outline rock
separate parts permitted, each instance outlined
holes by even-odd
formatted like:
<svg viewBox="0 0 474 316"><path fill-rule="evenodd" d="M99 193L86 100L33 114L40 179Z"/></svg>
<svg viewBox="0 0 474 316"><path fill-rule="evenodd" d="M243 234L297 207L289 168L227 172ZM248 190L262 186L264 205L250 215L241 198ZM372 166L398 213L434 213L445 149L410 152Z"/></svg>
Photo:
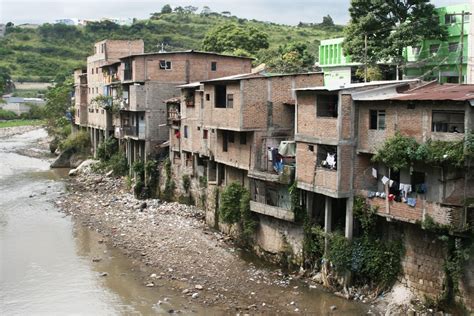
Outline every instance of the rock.
<svg viewBox="0 0 474 316"><path fill-rule="evenodd" d="M191 297L194 299L195 299L199 297L199 293L195 292L196 293L193 293Z"/></svg>
<svg viewBox="0 0 474 316"><path fill-rule="evenodd" d="M147 208L147 204L148 203L145 202L141 203L139 208L142 210L146 208Z"/></svg>
<svg viewBox="0 0 474 316"><path fill-rule="evenodd" d="M333 305L331 307L330 305L330 310L333 311L337 309L337 306Z"/></svg>
<svg viewBox="0 0 474 316"><path fill-rule="evenodd" d="M199 285L195 285L195 289L199 290L203 290L203 286L198 284Z"/></svg>
<svg viewBox="0 0 474 316"><path fill-rule="evenodd" d="M299 309L297 308L295 308L294 312L299 312Z"/></svg>
<svg viewBox="0 0 474 316"><path fill-rule="evenodd" d="M153 282L149 282L151 283L147 283L146 286L147 287L154 287L155 286Z"/></svg>
<svg viewBox="0 0 474 316"><path fill-rule="evenodd" d="M107 175L105 176L110 177L112 174L113 176L113 170L111 170L105 174Z"/></svg>
<svg viewBox="0 0 474 316"><path fill-rule="evenodd" d="M324 283L323 282L322 274L323 273L319 272L317 273L313 276L312 280L320 284Z"/></svg>
<svg viewBox="0 0 474 316"><path fill-rule="evenodd" d="M157 278L157 274L154 273L150 275L150 278Z"/></svg>
<svg viewBox="0 0 474 316"><path fill-rule="evenodd" d="M93 257L92 262L99 262L102 260L99 258L94 258Z"/></svg>
<svg viewBox="0 0 474 316"><path fill-rule="evenodd" d="M73 155L75 154L74 150L69 149L71 150L66 150L60 153L56 160L49 166L52 168L70 168L71 166L70 160Z"/></svg>
<svg viewBox="0 0 474 316"><path fill-rule="evenodd" d="M107 272L103 272L99 275L102 277L108 276L108 273Z"/></svg>
<svg viewBox="0 0 474 316"><path fill-rule="evenodd" d="M184 289L182 292L182 294L187 294L191 291L188 289Z"/></svg>
<svg viewBox="0 0 474 316"><path fill-rule="evenodd" d="M290 305L295 305L295 303L296 302L292 301L291 300Z"/></svg>

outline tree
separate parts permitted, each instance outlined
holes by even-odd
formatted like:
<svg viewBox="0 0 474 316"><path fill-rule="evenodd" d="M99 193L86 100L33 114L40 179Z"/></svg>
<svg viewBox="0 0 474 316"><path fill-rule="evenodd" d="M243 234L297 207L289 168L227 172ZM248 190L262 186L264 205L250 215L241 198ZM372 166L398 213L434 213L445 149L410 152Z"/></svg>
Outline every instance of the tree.
<svg viewBox="0 0 474 316"><path fill-rule="evenodd" d="M321 24L320 25L324 27L331 27L335 26L334 22L331 16L329 15L325 16L324 16Z"/></svg>
<svg viewBox="0 0 474 316"><path fill-rule="evenodd" d="M242 49L251 53L255 53L260 49L269 47L268 35L255 27L243 26L232 23L217 25L209 31L204 38L202 46L204 50L218 52L232 52L238 49Z"/></svg>
<svg viewBox="0 0 474 316"><path fill-rule="evenodd" d="M311 71L314 64L315 56L311 54L306 43L300 42L292 42L281 46L276 49L272 49L262 50L258 55L258 60L263 63L265 63L269 70L274 72L293 73Z"/></svg>
<svg viewBox="0 0 474 316"><path fill-rule="evenodd" d="M163 6L161 10L161 14L168 14L172 13L173 10L172 9L170 5L168 4L167 4Z"/></svg>
<svg viewBox="0 0 474 316"><path fill-rule="evenodd" d="M365 62L365 35L367 35L367 61L370 65L380 61L391 61L398 65L403 64L403 51L405 47L418 45L423 39L433 39L444 40L447 35L446 27L439 25L439 19L433 5L427 0L397 0L388 2L381 0L352 0L349 11L351 19L345 30L345 40L343 44L343 48L346 54L351 56L352 60L356 62Z"/></svg>
<svg viewBox="0 0 474 316"><path fill-rule="evenodd" d="M209 6L204 6L202 9L202 10L200 14L206 16L210 14L212 12Z"/></svg>
<svg viewBox="0 0 474 316"><path fill-rule="evenodd" d="M198 7L190 5L186 6L185 5L184 9L187 14L191 14L195 13L198 9Z"/></svg>
<svg viewBox="0 0 474 316"><path fill-rule="evenodd" d="M10 72L9 68L5 67L0 67L0 95L6 92L10 92L13 86L12 80L11 79Z"/></svg>

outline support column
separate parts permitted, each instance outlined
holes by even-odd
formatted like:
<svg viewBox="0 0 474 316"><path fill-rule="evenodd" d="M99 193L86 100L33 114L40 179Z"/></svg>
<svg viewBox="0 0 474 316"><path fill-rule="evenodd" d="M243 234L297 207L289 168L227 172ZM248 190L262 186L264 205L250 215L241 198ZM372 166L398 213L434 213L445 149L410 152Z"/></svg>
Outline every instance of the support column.
<svg viewBox="0 0 474 316"><path fill-rule="evenodd" d="M332 198L326 195L325 200L325 209L324 226L324 230L325 234L331 233L332 229ZM325 253L327 252L328 244L328 239L326 235L325 240Z"/></svg>
<svg viewBox="0 0 474 316"><path fill-rule="evenodd" d="M346 201L346 209L345 228L345 237L350 240L352 240L353 234L353 197L349 197Z"/></svg>
<svg viewBox="0 0 474 316"><path fill-rule="evenodd" d="M306 198L306 210L308 218L312 218L313 209L314 193L309 191L307 191Z"/></svg>

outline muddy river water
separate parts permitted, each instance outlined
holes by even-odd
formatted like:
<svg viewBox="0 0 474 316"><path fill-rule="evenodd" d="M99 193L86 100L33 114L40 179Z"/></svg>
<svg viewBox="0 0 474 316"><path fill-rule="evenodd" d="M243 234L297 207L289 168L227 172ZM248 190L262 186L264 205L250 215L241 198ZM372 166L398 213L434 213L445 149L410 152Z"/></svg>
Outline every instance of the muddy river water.
<svg viewBox="0 0 474 316"><path fill-rule="evenodd" d="M132 260L124 256L120 251L100 242L101 236L78 223L58 211L53 200L65 192L65 186L62 180L66 172L59 170L50 170L48 160L19 155L16 151L31 147L46 136L45 130L36 130L28 133L7 138L0 138L0 315L136 315L167 314L173 310L179 310L184 314L206 315L213 314L221 314L222 309L211 309L193 304L179 293L166 286L151 288L145 287ZM364 314L367 309L361 305L341 299L323 291L315 290L302 292L302 300L307 310L314 310L317 315L332 313L329 307L334 304L338 306L336 314ZM275 290L275 296L282 295L282 289ZM93 259L98 257L102 258L98 263Z"/></svg>

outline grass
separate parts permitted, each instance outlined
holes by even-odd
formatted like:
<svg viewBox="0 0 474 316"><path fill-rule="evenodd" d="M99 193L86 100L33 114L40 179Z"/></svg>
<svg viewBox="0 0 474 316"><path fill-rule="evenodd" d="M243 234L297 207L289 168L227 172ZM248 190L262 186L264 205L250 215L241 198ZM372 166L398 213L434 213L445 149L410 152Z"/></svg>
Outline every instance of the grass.
<svg viewBox="0 0 474 316"><path fill-rule="evenodd" d="M21 126L37 126L41 125L45 123L44 120L9 120L7 121L0 121L0 128L16 127Z"/></svg>

